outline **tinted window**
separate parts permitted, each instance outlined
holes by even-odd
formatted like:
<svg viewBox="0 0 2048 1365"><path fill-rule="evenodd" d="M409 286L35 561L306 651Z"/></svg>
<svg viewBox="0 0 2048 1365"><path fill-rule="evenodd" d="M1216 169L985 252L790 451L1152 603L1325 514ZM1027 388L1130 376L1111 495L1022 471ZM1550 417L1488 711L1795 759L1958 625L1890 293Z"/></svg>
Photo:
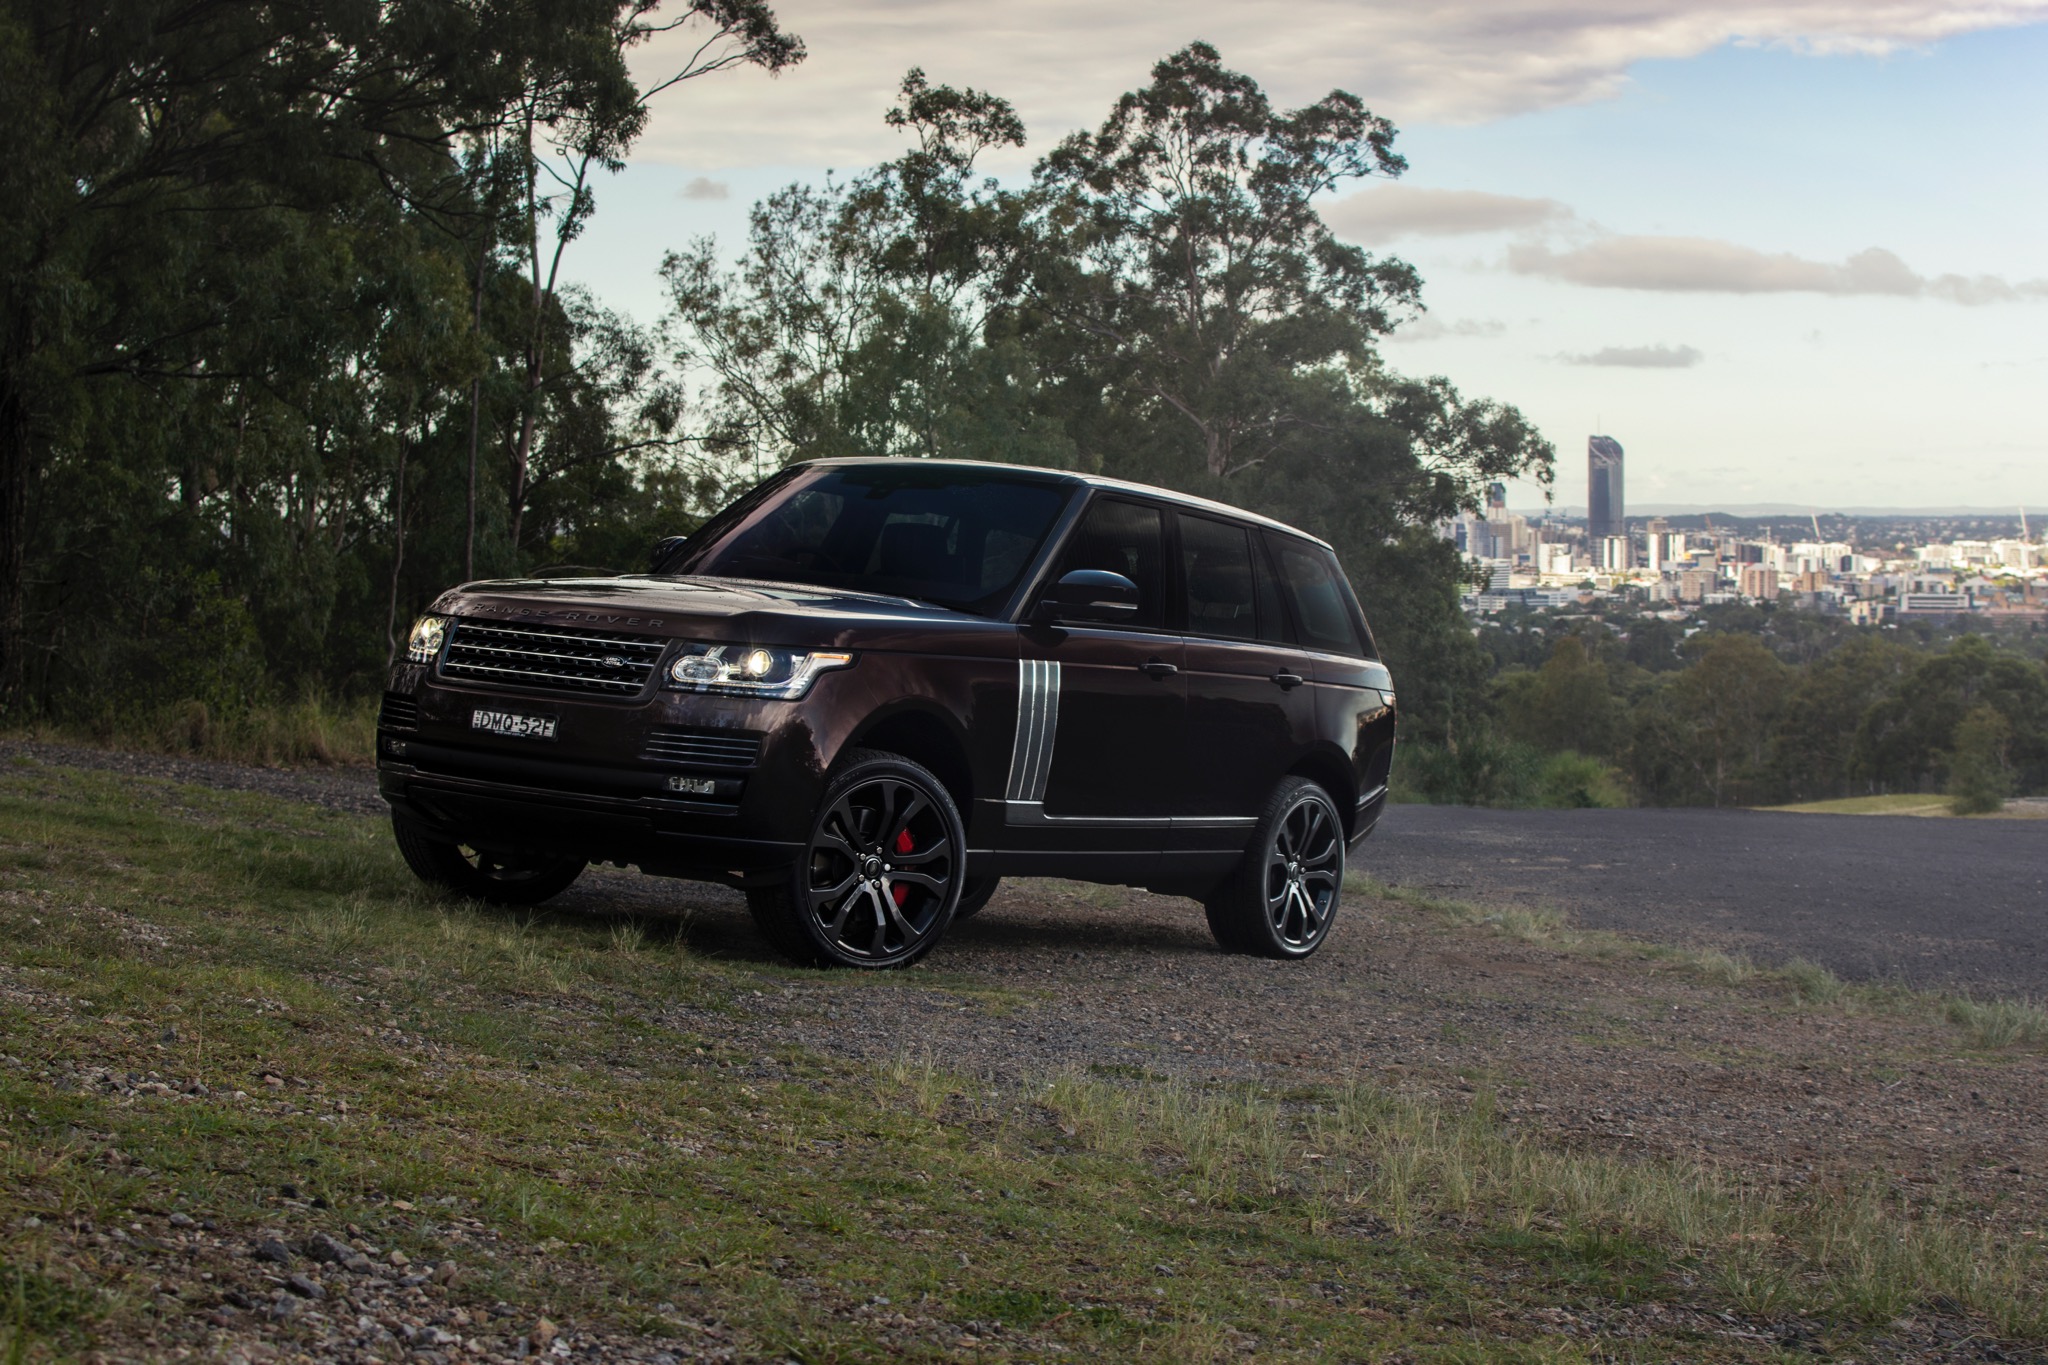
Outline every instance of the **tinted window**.
<svg viewBox="0 0 2048 1365"><path fill-rule="evenodd" d="M1257 588L1250 534L1244 527L1183 514L1180 518L1182 552L1187 593L1187 625L1191 632L1240 639L1259 638Z"/></svg>
<svg viewBox="0 0 2048 1365"><path fill-rule="evenodd" d="M740 519L715 525L710 536L688 547L666 572L808 584L913 598L984 615L1004 606L1071 493L1063 486L1000 472L925 465L906 460L897 464L824 469L774 492Z"/></svg>
<svg viewBox="0 0 2048 1365"><path fill-rule="evenodd" d="M1318 547L1277 534L1266 537L1280 576L1281 586L1291 608L1302 646L1353 656L1364 654L1351 609L1351 597L1333 554Z"/></svg>
<svg viewBox="0 0 2048 1365"><path fill-rule="evenodd" d="M1121 501L1099 499L1092 504L1069 545L1059 571L1061 575L1081 569L1105 570L1121 574L1136 583L1140 593L1139 610L1131 624L1155 627L1161 624L1163 518L1159 509Z"/></svg>

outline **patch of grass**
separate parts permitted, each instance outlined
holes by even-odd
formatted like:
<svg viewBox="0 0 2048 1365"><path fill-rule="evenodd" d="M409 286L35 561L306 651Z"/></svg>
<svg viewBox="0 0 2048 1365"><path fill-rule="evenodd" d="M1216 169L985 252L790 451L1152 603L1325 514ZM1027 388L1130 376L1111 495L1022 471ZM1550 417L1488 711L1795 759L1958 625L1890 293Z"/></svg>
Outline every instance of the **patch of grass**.
<svg viewBox="0 0 2048 1365"><path fill-rule="evenodd" d="M2048 1009L2035 1002L2004 1000L1979 1001L1965 996L1947 1000L1945 1010L1948 1020L1962 1030L1973 1046L1988 1050L2022 1047L2040 1048L2048 1045Z"/></svg>
<svg viewBox="0 0 2048 1365"><path fill-rule="evenodd" d="M879 1067L757 1040L754 995L803 981L777 1018L801 1038L861 1028L866 993L921 991L956 1004L959 988L937 974L830 976L696 954L663 922L500 910L425 896L402 868L380 822L248 797L40 767L0 771L0 830L22 860L0 866L0 1220L9 1265L37 1267L8 1323L119 1355L208 1305L207 1287L157 1294L176 1258L147 1259L139 1233L116 1263L98 1237L183 1210L247 1237L347 1229L423 1263L461 1262L456 1287L424 1286L431 1300L513 1304L524 1317L682 1333L712 1322L740 1358L1412 1359L1417 1361L1774 1358L1763 1339L1629 1315L1646 1302L1827 1313L1876 1334L1894 1305L1944 1295L2015 1336L2039 1331L2040 1254L1872 1192L1833 1222L1815 1215L1842 1192L1791 1196L1706 1168L1565 1152L1496 1122L1486 1094L1457 1110L1370 1088L1205 1087L1125 1068L999 1083L954 1075L915 1038ZM1608 1325L1567 1340L1538 1316L1562 1304ZM48 1287L103 1290L56 1312Z"/></svg>
<svg viewBox="0 0 2048 1365"><path fill-rule="evenodd" d="M311 695L295 701L262 703L226 714L216 714L202 702L188 700L138 713L107 713L89 723L39 723L7 733L6 738L102 746L125 751L187 756L261 765L367 765L375 760L375 721L380 699L374 696L339 700Z"/></svg>
<svg viewBox="0 0 2048 1365"><path fill-rule="evenodd" d="M2041 818L2037 805L1957 809L1955 799L1947 795L1902 793L1827 800L1757 808L1762 810L1793 813L1903 816L1937 818Z"/></svg>

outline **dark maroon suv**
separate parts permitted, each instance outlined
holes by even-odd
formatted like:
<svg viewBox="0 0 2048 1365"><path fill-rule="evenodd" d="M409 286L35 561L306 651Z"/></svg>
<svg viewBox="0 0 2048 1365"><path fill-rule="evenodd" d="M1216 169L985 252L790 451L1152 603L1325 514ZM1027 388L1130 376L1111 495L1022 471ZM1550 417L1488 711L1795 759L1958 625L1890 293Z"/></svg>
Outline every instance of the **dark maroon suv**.
<svg viewBox="0 0 2048 1365"><path fill-rule="evenodd" d="M385 696L378 732L380 782L405 860L424 879L487 901L534 903L564 890L592 860L741 887L764 934L799 962L885 968L914 962L1010 874L1129 884L1200 898L1225 949L1285 958L1312 954L1331 930L1349 847L1372 829L1385 799L1395 731L1394 694L1353 593L1328 545L1272 521L1172 492L1061 472L963 461L869 460L808 462L777 474L688 537L662 542L647 575L481 581L449 591L415 627Z"/></svg>

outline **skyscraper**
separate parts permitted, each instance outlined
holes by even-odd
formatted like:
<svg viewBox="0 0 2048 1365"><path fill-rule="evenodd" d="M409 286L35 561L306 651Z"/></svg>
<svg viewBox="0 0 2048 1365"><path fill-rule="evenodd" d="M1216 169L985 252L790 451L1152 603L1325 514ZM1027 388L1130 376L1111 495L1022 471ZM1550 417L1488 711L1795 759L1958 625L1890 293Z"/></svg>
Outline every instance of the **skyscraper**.
<svg viewBox="0 0 2048 1365"><path fill-rule="evenodd" d="M1589 487L1587 535L1596 546L1603 538L1626 535L1623 487L1623 448L1611 436L1593 435L1588 441Z"/></svg>

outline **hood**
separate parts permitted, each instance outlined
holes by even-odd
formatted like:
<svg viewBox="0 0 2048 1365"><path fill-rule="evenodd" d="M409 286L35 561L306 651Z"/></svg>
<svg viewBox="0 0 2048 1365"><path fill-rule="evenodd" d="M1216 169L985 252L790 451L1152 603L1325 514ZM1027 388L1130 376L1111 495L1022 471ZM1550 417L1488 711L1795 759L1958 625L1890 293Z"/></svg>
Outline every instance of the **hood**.
<svg viewBox="0 0 2048 1365"><path fill-rule="evenodd" d="M717 642L825 648L840 644L880 647L885 637L907 631L990 630L1001 623L910 599L803 585L720 578L621 575L611 577L489 580L469 583L444 593L431 607L432 612L487 620L516 620Z"/></svg>

